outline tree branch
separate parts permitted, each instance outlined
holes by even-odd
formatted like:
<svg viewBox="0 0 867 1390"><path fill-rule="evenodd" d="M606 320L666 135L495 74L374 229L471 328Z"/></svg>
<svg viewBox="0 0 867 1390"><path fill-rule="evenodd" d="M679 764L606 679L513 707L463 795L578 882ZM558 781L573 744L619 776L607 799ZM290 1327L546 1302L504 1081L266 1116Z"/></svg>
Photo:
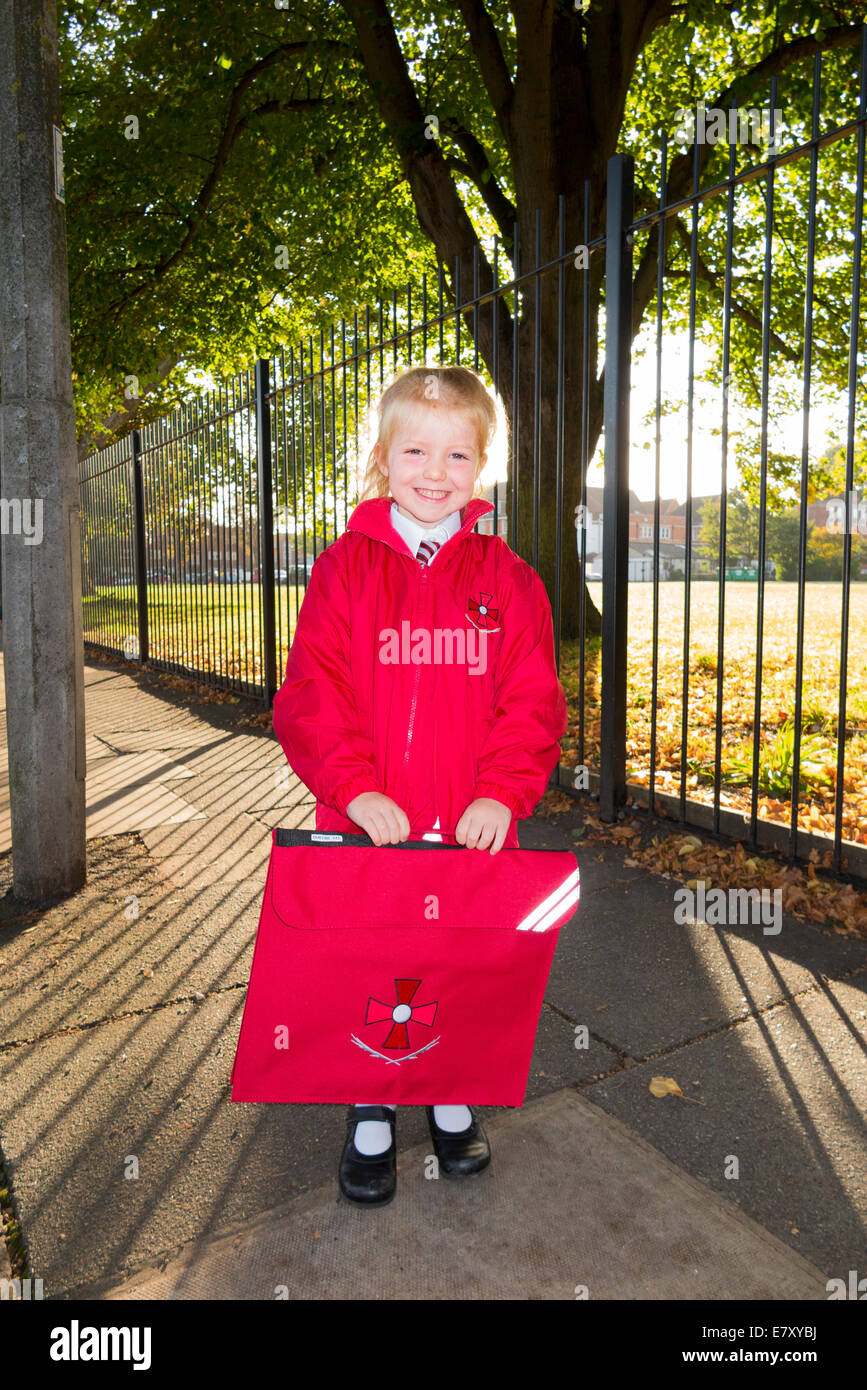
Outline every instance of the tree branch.
<svg viewBox="0 0 867 1390"><path fill-rule="evenodd" d="M149 276L105 309L104 316L112 313L115 323L130 302L164 276L187 252L200 227L203 216L212 200L218 183L238 136L247 125L252 115L288 110L307 109L323 104L319 98L300 98L268 102L242 116L240 112L244 97L255 79L284 58L323 46L345 49L346 45L329 41L297 41L281 45L258 61L241 76L232 91L226 118L211 168L195 201L192 212L186 219L186 232L179 247L150 270Z"/></svg>
<svg viewBox="0 0 867 1390"><path fill-rule="evenodd" d="M514 205L500 187L492 173L487 153L478 139L452 118L445 117L440 120L440 131L450 135L466 156L466 162L446 159L447 167L460 168L475 184L499 228L501 240L511 245L516 210ZM487 173L488 179L482 178Z"/></svg>
<svg viewBox="0 0 867 1390"><path fill-rule="evenodd" d="M459 263L462 285L472 284L475 264L478 268L480 294L487 294L493 285L493 272L448 170L444 154L436 140L426 138L424 115L385 0L341 0L354 27L362 59L385 129L393 144L412 195L420 227L432 243L441 261L449 268ZM503 304L498 324L503 332L508 315Z"/></svg>
<svg viewBox="0 0 867 1390"><path fill-rule="evenodd" d="M467 29L473 51L479 66L492 107L507 147L511 151L513 146L512 113L514 98L514 88L502 50L497 31L484 5L483 0L458 0L458 6Z"/></svg>

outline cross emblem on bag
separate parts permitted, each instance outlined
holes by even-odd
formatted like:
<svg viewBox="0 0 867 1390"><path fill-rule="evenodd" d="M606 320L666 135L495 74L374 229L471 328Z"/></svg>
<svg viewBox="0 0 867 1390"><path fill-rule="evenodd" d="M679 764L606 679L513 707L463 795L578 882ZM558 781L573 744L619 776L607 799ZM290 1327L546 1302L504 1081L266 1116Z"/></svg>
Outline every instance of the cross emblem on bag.
<svg viewBox="0 0 867 1390"><path fill-rule="evenodd" d="M368 1001L365 1022L366 1026L391 1020L392 1026L382 1046L388 1049L408 1049L410 1045L408 1030L409 1022L417 1023L429 1028L433 1026L439 1001L413 1006L412 1001L423 981L416 979L395 979L396 1004L392 1005L371 996Z"/></svg>

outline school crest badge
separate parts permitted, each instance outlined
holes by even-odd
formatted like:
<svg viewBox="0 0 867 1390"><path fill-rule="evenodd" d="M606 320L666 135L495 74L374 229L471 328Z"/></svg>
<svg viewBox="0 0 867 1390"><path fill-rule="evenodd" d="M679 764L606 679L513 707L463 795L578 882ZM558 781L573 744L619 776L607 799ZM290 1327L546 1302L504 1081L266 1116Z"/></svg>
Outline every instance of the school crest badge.
<svg viewBox="0 0 867 1390"><path fill-rule="evenodd" d="M477 628L482 631L493 632L500 630L499 617L499 608L492 594L480 592L477 598L469 597L465 617Z"/></svg>
<svg viewBox="0 0 867 1390"><path fill-rule="evenodd" d="M395 978L394 982L396 1003L392 1005L370 995L368 1000L365 1018L365 1027L386 1023L391 1024L388 1034L381 1046L386 1049L403 1050L410 1048L409 1023L420 1024L427 1028L432 1028L438 1007L438 1001L413 1005L413 1000L422 983L420 979ZM439 1036L401 1059L389 1058L371 1048L355 1035L351 1034L351 1041L374 1056L379 1057L388 1064L399 1065L404 1061L411 1060L427 1051L439 1042Z"/></svg>

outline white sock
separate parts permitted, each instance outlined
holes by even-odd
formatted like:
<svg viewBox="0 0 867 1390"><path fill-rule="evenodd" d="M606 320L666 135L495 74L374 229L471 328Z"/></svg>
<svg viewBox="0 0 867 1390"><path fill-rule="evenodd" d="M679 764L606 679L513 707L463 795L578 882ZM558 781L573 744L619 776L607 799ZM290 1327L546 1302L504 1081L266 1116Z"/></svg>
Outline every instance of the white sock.
<svg viewBox="0 0 867 1390"><path fill-rule="evenodd" d="M374 1156L385 1152L391 1147L391 1128L388 1122L367 1120L357 1124L355 1128L354 1143L357 1150L365 1156ZM391 1105L387 1109L395 1110L395 1106ZM355 1108L360 1108L358 1103Z"/></svg>
<svg viewBox="0 0 867 1390"><path fill-rule="evenodd" d="M469 1128L472 1122L472 1115L468 1106L464 1105L444 1105L442 1106L434 1106L434 1119L437 1126L448 1132L462 1132Z"/></svg>

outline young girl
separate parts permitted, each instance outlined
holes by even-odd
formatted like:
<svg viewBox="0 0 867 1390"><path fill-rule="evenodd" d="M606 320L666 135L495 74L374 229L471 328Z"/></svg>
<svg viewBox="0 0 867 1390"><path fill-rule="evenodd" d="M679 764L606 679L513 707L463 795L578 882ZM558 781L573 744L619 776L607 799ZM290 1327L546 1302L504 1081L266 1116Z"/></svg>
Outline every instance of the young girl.
<svg viewBox="0 0 867 1390"><path fill-rule="evenodd" d="M556 673L551 608L541 579L499 536L474 534L473 527L493 506L478 497L481 473L497 424L495 403L480 378L461 367L415 367L396 375L379 398L377 439L369 458L360 502L349 519L347 530L316 559L299 616L283 683L274 700L272 725L294 771L316 796L316 830L364 832L378 845L445 834L468 848L493 854L518 846L516 819L528 817L544 792L567 724L566 701ZM396 1186L395 1107L360 1103L350 1108L338 1183L346 1200L380 1206L393 1198ZM426 1107L439 1170L449 1177L480 1172L491 1160L484 1128L468 1105Z"/></svg>

